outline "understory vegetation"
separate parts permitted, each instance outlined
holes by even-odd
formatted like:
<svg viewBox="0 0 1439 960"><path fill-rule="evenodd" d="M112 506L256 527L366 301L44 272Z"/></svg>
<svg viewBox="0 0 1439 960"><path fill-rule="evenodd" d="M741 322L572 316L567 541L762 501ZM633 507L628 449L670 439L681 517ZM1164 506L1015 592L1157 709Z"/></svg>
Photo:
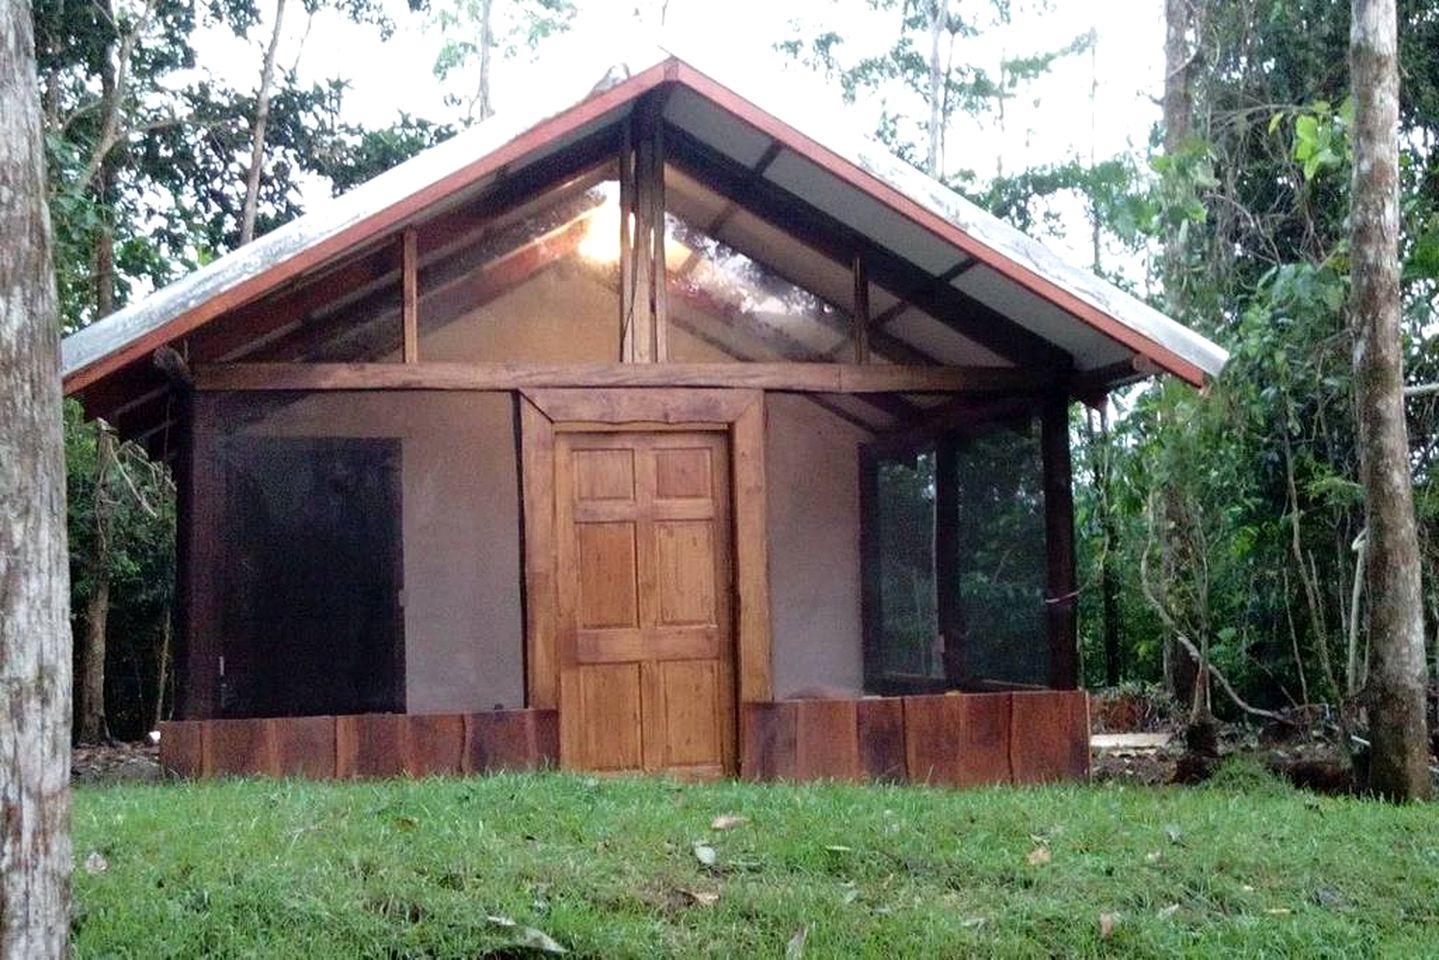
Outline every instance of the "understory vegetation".
<svg viewBox="0 0 1439 960"><path fill-rule="evenodd" d="M524 955L548 944L579 956L1050 956L1125 955L1418 956L1439 953L1439 847L1430 810L1315 797L1280 785L1255 768L1231 764L1203 789L1137 789L1108 785L958 791L888 786L681 784L653 779L598 779L559 774L497 775L475 779L344 783L240 781L79 788L75 797L76 956L462 957Z"/></svg>

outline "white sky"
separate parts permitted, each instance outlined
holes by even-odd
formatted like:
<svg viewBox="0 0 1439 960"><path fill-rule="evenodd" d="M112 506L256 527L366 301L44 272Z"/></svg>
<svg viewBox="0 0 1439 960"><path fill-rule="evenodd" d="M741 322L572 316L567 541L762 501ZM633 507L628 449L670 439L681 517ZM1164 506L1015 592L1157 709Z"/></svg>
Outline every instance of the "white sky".
<svg viewBox="0 0 1439 960"><path fill-rule="evenodd" d="M1016 0L1014 22L958 44L955 59L984 65L994 74L1000 59L1054 50L1093 28L1098 36L1097 55L1082 54L1058 61L1051 72L1009 103L1004 130L960 118L948 133L948 169L972 168L983 178L995 174L1000 158L1007 172L1092 154L1099 159L1142 148L1160 112L1156 101L1162 85L1162 0L1053 0L1049 11L1026 10L1035 0ZM804 36L833 29L846 38L847 59L888 49L898 32L897 13L874 13L860 0L668 0L664 29L656 27L661 0L574 0L580 11L569 32L546 40L533 60L527 53L496 63L491 95L498 112L519 109L555 75L649 40L747 69L785 102L800 102L822 129L837 123L866 134L873 131L883 103L879 96L847 108L837 87L771 49L774 42L792 35L795 21L807 25ZM344 111L348 119L373 126L389 125L401 112L436 120L454 120L460 113L442 102L445 92L471 93L473 74L437 81L432 68L443 38L423 14L410 14L403 0L384 0L398 28L390 41L381 41L376 27L355 25L327 9L308 22L298 4L291 4L277 62L286 68L297 62L303 83L339 77L350 82ZM242 42L223 29L207 31L197 44L204 67L239 88L255 87L267 23ZM1078 263L1088 262L1086 232L1077 208L1068 214L1077 244L1046 238ZM950 0L955 11L989 8L979 0ZM511 0L494 0L498 18L514 7ZM438 7L455 0L431 0Z"/></svg>

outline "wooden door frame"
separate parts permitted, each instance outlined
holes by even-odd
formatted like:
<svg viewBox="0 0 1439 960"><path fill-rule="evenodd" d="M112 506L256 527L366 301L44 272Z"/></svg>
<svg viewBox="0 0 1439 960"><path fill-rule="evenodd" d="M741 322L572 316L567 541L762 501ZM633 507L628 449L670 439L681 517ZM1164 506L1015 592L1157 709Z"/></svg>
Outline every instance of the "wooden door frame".
<svg viewBox="0 0 1439 960"><path fill-rule="evenodd" d="M744 703L767 701L772 697L771 629L768 574L767 508L764 454L765 411L763 391L735 389L556 389L520 390L517 397L521 457L526 704L529 708L556 709L559 705L555 490L555 435L557 431L650 430L682 426L726 432L729 441L732 508L733 633L735 640L737 714Z"/></svg>

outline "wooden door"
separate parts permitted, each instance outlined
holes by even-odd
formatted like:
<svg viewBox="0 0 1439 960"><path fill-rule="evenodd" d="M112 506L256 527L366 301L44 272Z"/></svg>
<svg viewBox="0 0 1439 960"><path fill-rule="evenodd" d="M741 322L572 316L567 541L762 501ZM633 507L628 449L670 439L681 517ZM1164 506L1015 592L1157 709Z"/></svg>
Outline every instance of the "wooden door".
<svg viewBox="0 0 1439 960"><path fill-rule="evenodd" d="M656 432L558 433L555 446L557 617L560 676L561 764L567 768L603 771L639 770L702 778L734 772L736 712L731 601L728 439L722 432Z"/></svg>

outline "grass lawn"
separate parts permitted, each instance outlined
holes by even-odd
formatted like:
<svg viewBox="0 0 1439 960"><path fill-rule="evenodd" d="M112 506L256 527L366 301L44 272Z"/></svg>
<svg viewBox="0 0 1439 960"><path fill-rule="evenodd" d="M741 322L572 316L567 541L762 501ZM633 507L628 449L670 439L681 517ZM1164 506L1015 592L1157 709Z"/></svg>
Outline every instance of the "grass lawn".
<svg viewBox="0 0 1439 960"><path fill-rule="evenodd" d="M912 787L688 785L645 779L600 780L556 774L349 784L247 781L78 788L75 797L77 956L458 957L525 955L513 946L528 925L580 956L1050 956L1054 955L1439 956L1439 810L1314 797L1232 769L1221 785L1198 789L1085 786L956 792ZM714 830L711 820L722 813L749 818L731 829ZM495 925L492 914L514 919L519 927Z"/></svg>

